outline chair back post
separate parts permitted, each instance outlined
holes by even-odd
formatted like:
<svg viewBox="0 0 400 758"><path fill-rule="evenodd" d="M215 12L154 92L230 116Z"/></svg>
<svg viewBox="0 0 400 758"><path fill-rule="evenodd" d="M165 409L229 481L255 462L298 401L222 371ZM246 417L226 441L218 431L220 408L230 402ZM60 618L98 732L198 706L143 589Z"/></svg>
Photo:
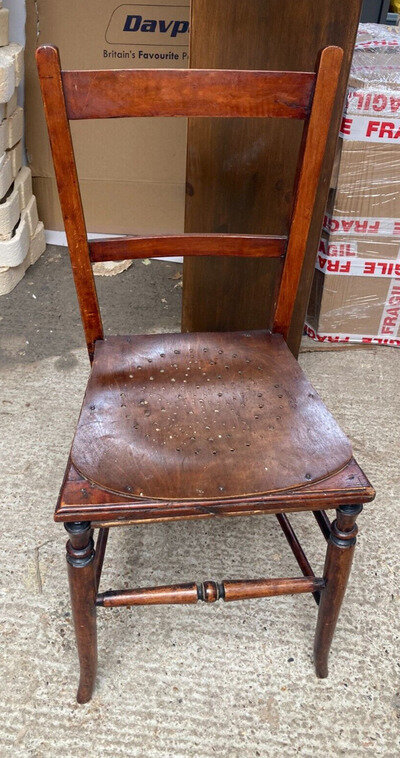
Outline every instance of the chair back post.
<svg viewBox="0 0 400 758"><path fill-rule="evenodd" d="M55 172L63 218L75 284L89 357L92 362L95 341L103 338L103 330L95 283L89 255L89 247L74 153L62 83L60 59L57 48L49 45L39 47L40 52L37 56L37 64Z"/></svg>
<svg viewBox="0 0 400 758"><path fill-rule="evenodd" d="M310 230L327 140L343 56L343 49L331 45L321 51L310 115L304 126L302 143L299 155L299 166L295 187L293 208L288 238L288 242L273 323L273 331L280 333L287 339L292 317Z"/></svg>

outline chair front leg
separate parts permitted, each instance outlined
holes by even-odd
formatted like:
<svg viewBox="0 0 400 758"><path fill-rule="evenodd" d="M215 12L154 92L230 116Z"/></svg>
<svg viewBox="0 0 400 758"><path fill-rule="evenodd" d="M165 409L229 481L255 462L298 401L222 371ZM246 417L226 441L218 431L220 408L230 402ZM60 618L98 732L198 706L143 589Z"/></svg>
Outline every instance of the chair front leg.
<svg viewBox="0 0 400 758"><path fill-rule="evenodd" d="M95 681L97 666L97 642L96 619L96 582L94 562L95 553L92 532L89 522L74 522L65 524L69 537L66 547L67 553L67 562L71 601L80 668L80 678L77 699L78 703L87 703L91 698Z"/></svg>
<svg viewBox="0 0 400 758"><path fill-rule="evenodd" d="M314 658L316 673L319 678L324 678L328 676L328 656L345 592L351 568L356 541L357 530L356 519L362 509L363 505L343 505L336 510L336 519L332 525L331 532L328 542L324 571L325 587L321 593L314 645Z"/></svg>

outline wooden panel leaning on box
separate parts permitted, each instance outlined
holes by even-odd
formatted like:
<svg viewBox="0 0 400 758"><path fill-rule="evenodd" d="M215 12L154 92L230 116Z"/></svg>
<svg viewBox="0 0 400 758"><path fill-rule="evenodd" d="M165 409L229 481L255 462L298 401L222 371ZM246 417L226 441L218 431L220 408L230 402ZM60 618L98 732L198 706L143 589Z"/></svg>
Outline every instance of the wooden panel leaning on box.
<svg viewBox="0 0 400 758"><path fill-rule="evenodd" d="M324 47L334 44L344 49L344 54L312 219L287 343L295 356L298 354L311 287L322 219L324 212L353 49L363 0L349 0L345 3L335 3L330 0L311 1L233 0L196 0L191 2L190 37L190 68L197 69L313 70L318 53ZM295 120L245 119L233 122L228 119L215 120L189 119L188 130L187 185L185 209L185 231L273 234L287 234L293 205L293 186L303 124ZM241 258L185 258L183 272L182 331L224 331L271 328L274 305L281 272L281 261L260 259L249 262Z"/></svg>
<svg viewBox="0 0 400 758"><path fill-rule="evenodd" d="M286 342L325 145L343 52L335 46L322 50L317 73L154 70L130 71L61 71L57 48L42 45L36 54L64 222L92 370L55 515L68 530L67 557L72 606L80 664L79 703L90 700L96 676L96 606L209 602L311 592L319 605L315 644L316 675L326 677L328 654L351 566L357 531L355 521L364 503L373 499L374 491L352 456L351 446L289 352ZM305 123L291 228L287 238L252 235L196 235L121 238L88 242L69 127L69 119L187 115L302 119ZM272 331L104 337L91 263L95 261L158 256L171 254L274 257L284 262ZM206 582L117 591L98 592L109 527L118 525L257 513L276 514L303 576L288 578ZM316 578L285 513L311 510L328 544L323 576ZM331 525L325 508L337 508L337 518ZM91 534L99 527L96 549Z"/></svg>

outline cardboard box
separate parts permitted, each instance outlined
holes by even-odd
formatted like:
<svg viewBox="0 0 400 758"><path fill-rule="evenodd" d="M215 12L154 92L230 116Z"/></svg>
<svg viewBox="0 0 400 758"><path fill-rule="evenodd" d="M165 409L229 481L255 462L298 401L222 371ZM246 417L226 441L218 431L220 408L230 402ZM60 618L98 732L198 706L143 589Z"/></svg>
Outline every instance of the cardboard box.
<svg viewBox="0 0 400 758"><path fill-rule="evenodd" d="M349 87L377 89L387 83L391 88L400 86L399 74L400 70L400 31L398 27L369 23L363 23L359 25L349 80Z"/></svg>
<svg viewBox="0 0 400 758"><path fill-rule="evenodd" d="M316 261L316 267L306 322L306 332L318 341L363 342L400 346L400 36L397 30L373 24L360 24L352 65L346 102L322 237Z"/></svg>
<svg viewBox="0 0 400 758"><path fill-rule="evenodd" d="M343 118L330 186L336 190L336 197L331 194L327 205L332 216L346 216L358 218L400 218L400 92L395 102L399 109L397 116L355 115L346 112ZM389 96L385 94L385 102Z"/></svg>
<svg viewBox="0 0 400 758"><path fill-rule="evenodd" d="M382 344L400 347L400 276L391 278L376 276L367 277L350 275L346 276L339 274L325 274L317 270L315 273L307 316L305 330L308 335L318 341L359 343Z"/></svg>
<svg viewBox="0 0 400 758"><path fill-rule="evenodd" d="M337 208L338 215L354 215L358 217L398 217L399 213L400 195L398 189L400 162L398 149L400 142L400 35L398 29L375 24L360 24L350 73L349 84L331 186L338 189Z"/></svg>
<svg viewBox="0 0 400 758"><path fill-rule="evenodd" d="M188 64L189 0L180 0L179 5L167 0L157 0L157 5L149 2L122 4L116 0L57 0L27 0L26 90L26 142L28 159L32 172L39 213L47 229L58 230L63 229L34 56L35 47L43 43L53 43L59 47L63 68L79 69L175 67L184 69ZM186 163L186 119L128 119L76 122L71 125L88 231L96 233L166 233L183 231Z"/></svg>
<svg viewBox="0 0 400 758"><path fill-rule="evenodd" d="M400 261L400 236L383 237L368 235L353 236L348 234L328 234L323 232L319 246L316 267L323 270L339 273L339 268L334 268L336 264L341 265L346 264L349 268L353 267L353 272L357 269L365 268L365 274L372 265L372 261L379 262L379 269L383 268L382 262L387 261L389 264ZM330 260L330 266L323 268L322 260ZM352 273L346 271L344 267L341 273Z"/></svg>
<svg viewBox="0 0 400 758"><path fill-rule="evenodd" d="M385 344L400 347L400 236L384 237L363 235L355 236L348 234L322 234L316 261L316 267L306 319L306 333L317 341Z"/></svg>
<svg viewBox="0 0 400 758"><path fill-rule="evenodd" d="M400 233L400 150L397 150L396 160L398 164L397 168L399 172L397 180L393 178L386 181L379 175L385 171L381 153L379 165L370 162L370 154L360 155L357 170L350 173L342 169L343 163L338 175L338 182L337 187L330 191L324 223L324 228L329 232L336 234L345 233L355 235L394 236ZM389 171L392 160L388 164Z"/></svg>
<svg viewBox="0 0 400 758"><path fill-rule="evenodd" d="M328 234L324 232L321 239L316 261L316 267L307 314L305 329L307 334L318 341L385 344L400 347L400 236L384 236L340 234Z"/></svg>

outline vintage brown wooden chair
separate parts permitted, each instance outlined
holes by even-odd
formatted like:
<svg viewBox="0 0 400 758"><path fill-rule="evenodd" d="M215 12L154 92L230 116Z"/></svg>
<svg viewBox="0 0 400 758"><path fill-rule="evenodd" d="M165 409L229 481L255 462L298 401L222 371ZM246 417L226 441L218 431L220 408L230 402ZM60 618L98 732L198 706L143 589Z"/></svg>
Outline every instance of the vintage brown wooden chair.
<svg viewBox="0 0 400 758"><path fill-rule="evenodd" d="M372 500L375 492L353 458L350 444L288 350L286 342L315 200L343 51L333 46L322 51L316 73L212 70L153 70L61 71L57 48L42 45L37 51L37 62L69 250L92 369L55 515L68 531L67 557L72 606L80 665L79 703L90 700L96 675L96 607L225 601L310 592L319 605L315 642L315 664L318 677L326 677L328 654L347 582L356 540L356 518L365 502ZM305 122L289 237L218 234L200 234L118 238L88 242L68 120L155 116L297 118ZM282 258L282 275L272 329L263 331L104 337L91 264L98 261L167 256L171 254L190 255L260 256ZM160 521L264 513L276 515L300 568L302 577L194 583L116 591L98 592L109 527ZM323 577L315 576L285 513L312 511L328 544ZM331 524L324 510L336 508L337 519ZM94 527L99 529L95 550L92 536Z"/></svg>

